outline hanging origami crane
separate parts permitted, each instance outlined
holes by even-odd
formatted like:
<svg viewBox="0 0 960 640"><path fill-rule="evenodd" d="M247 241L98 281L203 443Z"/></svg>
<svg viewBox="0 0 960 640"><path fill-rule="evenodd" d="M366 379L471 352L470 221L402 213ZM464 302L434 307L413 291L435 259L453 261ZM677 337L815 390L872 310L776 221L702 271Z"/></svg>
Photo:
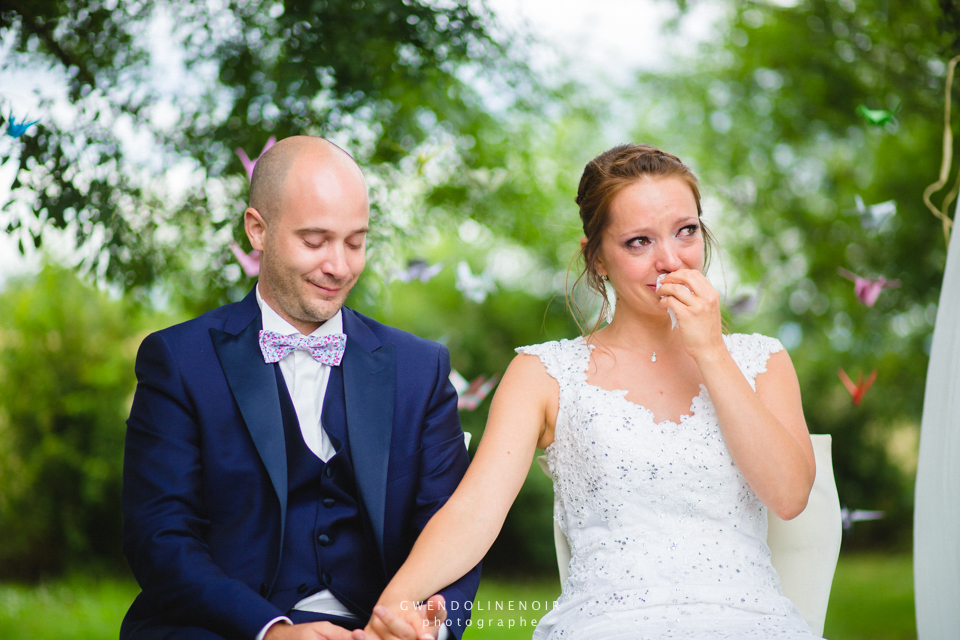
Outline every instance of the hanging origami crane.
<svg viewBox="0 0 960 640"><path fill-rule="evenodd" d="M896 122L896 116L901 106L899 102L893 110L873 110L868 108L862 104L857 107L856 113L860 115L871 125L881 127L887 124Z"/></svg>
<svg viewBox="0 0 960 640"><path fill-rule="evenodd" d="M841 381L850 394L854 406L858 406L862 401L865 394L876 380L877 372L875 369L864 381L862 372L858 374L857 381L855 384L843 369L839 368L837 373Z"/></svg>
<svg viewBox="0 0 960 640"><path fill-rule="evenodd" d="M11 137L16 139L25 133L28 128L38 123L39 120L28 122L24 121L17 123L11 111L8 121L8 124L6 134Z"/></svg>
<svg viewBox="0 0 960 640"><path fill-rule="evenodd" d="M242 163L248 175L248 179L252 180L252 177L255 166L260 157L276 143L276 138L272 135L267 141L263 149L257 159L251 160L242 148L236 148L235 151Z"/></svg>
<svg viewBox="0 0 960 640"><path fill-rule="evenodd" d="M901 284L900 280L887 280L882 276L875 279L864 278L842 268L838 268L840 275L854 283L857 300L866 306L872 308L876 302L881 291L885 288L898 288Z"/></svg>
<svg viewBox="0 0 960 640"><path fill-rule="evenodd" d="M432 265L428 265L427 261L422 259L410 259L405 269L394 273L393 278L406 283L416 280L424 283L428 282L442 270L443 264L439 263Z"/></svg>
<svg viewBox="0 0 960 640"><path fill-rule="evenodd" d="M258 251L254 250L248 254L243 251L235 241L230 241L230 248L244 272L249 277L253 277L259 275L260 265L260 255Z"/></svg>
<svg viewBox="0 0 960 640"><path fill-rule="evenodd" d="M869 510L848 510L847 507L841 507L841 517L842 527L845 531L852 529L854 523L864 521L878 520L885 517L885 511Z"/></svg>
<svg viewBox="0 0 960 640"><path fill-rule="evenodd" d="M897 213L897 204L895 200L891 200L870 205L866 205L862 197L858 194L854 195L855 203L855 207L854 211L860 215L862 226L866 229L877 229Z"/></svg>
<svg viewBox="0 0 960 640"><path fill-rule="evenodd" d="M479 376L469 383L455 369L451 369L449 378L458 393L458 410L463 410L472 411L477 409L480 404L489 394L499 381L500 375L496 374L488 379L483 376Z"/></svg>
<svg viewBox="0 0 960 640"><path fill-rule="evenodd" d="M476 275L472 273L468 263L465 261L460 261L457 266L456 273L456 288L463 293L464 297L477 303L482 303L489 294L496 291L496 287L492 277L487 273Z"/></svg>
<svg viewBox="0 0 960 640"><path fill-rule="evenodd" d="M757 309L764 286L766 274L760 281L752 293L748 292L737 295L727 306L730 312L734 316L749 315L754 313Z"/></svg>

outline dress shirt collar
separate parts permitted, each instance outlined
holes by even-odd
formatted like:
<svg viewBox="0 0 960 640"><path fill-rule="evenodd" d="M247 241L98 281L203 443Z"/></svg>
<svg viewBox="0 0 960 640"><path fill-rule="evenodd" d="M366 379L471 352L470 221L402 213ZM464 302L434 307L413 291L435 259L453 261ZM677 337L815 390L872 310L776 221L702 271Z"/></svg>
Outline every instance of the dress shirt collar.
<svg viewBox="0 0 960 640"><path fill-rule="evenodd" d="M259 292L259 283L256 287L256 299L261 311L262 319L262 328L266 331L272 331L280 335L301 334L298 330L280 316L269 304L264 301ZM320 336L337 333L343 333L342 308L332 317L318 327L310 336Z"/></svg>

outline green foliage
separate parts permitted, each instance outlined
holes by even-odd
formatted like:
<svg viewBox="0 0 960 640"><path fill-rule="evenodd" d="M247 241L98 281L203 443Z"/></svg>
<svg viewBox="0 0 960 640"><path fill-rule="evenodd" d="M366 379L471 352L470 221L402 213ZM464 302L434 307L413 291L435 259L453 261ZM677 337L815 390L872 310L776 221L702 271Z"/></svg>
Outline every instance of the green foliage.
<svg viewBox="0 0 960 640"><path fill-rule="evenodd" d="M946 14L933 2L892 3L881 0L812 0L793 7L739 2L720 43L706 46L696 70L668 77L644 77L639 84L644 113L636 136L674 150L696 167L710 199L708 214L726 252L729 293L763 286L759 313L730 318L731 329L777 334L788 343L801 383L810 430L834 435L834 458L841 500L852 508L878 508L888 511L887 525L857 539L859 543L909 539L912 480L929 344L945 259L945 245L939 222L923 207L921 192L938 176L941 154L945 65L957 42L956 14ZM902 287L883 291L873 309L856 302L852 284L838 275L838 266L866 277L900 279ZM859 407L852 405L835 372L842 366L852 377L878 369L878 380ZM857 212L857 196L869 205L894 199L898 213L880 225ZM858 107L896 112L896 119L878 126L863 119Z"/></svg>
<svg viewBox="0 0 960 640"><path fill-rule="evenodd" d="M36 279L12 283L0 296L0 405L0 551L0 575L28 578L58 574L70 566L104 563L117 567L120 563L120 494L124 425L135 382L132 375L134 354L143 336L144 317L128 304L111 301L103 294L83 284L72 272L48 266Z"/></svg>
<svg viewBox="0 0 960 640"><path fill-rule="evenodd" d="M246 176L234 148L257 154L269 136L328 135L347 148L386 182L418 179L417 164L439 149L470 163L491 159L468 151L481 130L498 127L499 112L523 102L534 82L493 33L499 31L483 4L386 0L168 2L67 0L5 3L0 11L0 37L13 46L0 63L0 70L31 69L66 87L67 105L50 96L41 101L40 124L13 147L18 167L11 203L4 203L0 222L23 243L41 244L44 228L65 229L85 252L81 267L126 290L146 295L158 284L194 303L201 298L206 308L227 301L239 275L224 269L230 260L226 245L233 235L242 240L239 223L246 196ZM377 232L389 240L398 217L384 213ZM483 81L501 104L492 109L473 87ZM175 88L159 74L162 63L181 75ZM169 26L168 42L154 43L155 29Z"/></svg>

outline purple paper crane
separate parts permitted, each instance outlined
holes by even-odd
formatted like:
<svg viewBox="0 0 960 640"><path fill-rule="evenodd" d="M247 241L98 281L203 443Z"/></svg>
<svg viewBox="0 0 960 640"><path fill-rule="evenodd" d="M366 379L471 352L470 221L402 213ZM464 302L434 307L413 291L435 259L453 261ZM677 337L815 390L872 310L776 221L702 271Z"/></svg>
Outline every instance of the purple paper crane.
<svg viewBox="0 0 960 640"><path fill-rule="evenodd" d="M884 288L896 288L902 284L899 280L888 280L882 276L874 279L864 278L842 268L838 268L840 275L854 283L857 300L866 306L872 308L876 302L881 292Z"/></svg>
<svg viewBox="0 0 960 640"><path fill-rule="evenodd" d="M407 283L418 280L424 283L428 282L442 270L443 266L441 263L430 265L423 259L416 258L409 260L405 269L394 273L393 278L401 281Z"/></svg>
<svg viewBox="0 0 960 640"><path fill-rule="evenodd" d="M276 143L276 138L272 135L267 141L260 155L256 159L252 160L250 159L242 148L236 148L235 151L242 163L248 175L248 179L252 180L252 176L254 171L255 166L260 157Z"/></svg>
<svg viewBox="0 0 960 640"><path fill-rule="evenodd" d="M21 121L18 125L11 111L10 116L8 120L7 135L13 138L18 138L25 133L28 128L38 123L39 119L31 122Z"/></svg>
<svg viewBox="0 0 960 640"><path fill-rule="evenodd" d="M249 277L253 277L259 275L260 265L260 257L259 252L255 250L248 254L243 251L235 241L230 241L230 247L245 274Z"/></svg>
<svg viewBox="0 0 960 640"><path fill-rule="evenodd" d="M861 509L850 510L845 506L841 508L841 516L842 528L846 531L852 529L854 522L877 520L884 518L886 512L875 510L859 510Z"/></svg>

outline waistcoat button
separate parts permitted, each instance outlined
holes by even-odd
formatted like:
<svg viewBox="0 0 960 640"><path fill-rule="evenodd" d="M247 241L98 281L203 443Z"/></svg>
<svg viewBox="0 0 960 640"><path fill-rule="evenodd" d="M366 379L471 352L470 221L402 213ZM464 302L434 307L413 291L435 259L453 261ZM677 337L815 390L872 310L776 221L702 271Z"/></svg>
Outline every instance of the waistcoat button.
<svg viewBox="0 0 960 640"><path fill-rule="evenodd" d="M326 546L330 544L330 539L328 535L326 534L322 534L318 536L318 541L322 546Z"/></svg>

